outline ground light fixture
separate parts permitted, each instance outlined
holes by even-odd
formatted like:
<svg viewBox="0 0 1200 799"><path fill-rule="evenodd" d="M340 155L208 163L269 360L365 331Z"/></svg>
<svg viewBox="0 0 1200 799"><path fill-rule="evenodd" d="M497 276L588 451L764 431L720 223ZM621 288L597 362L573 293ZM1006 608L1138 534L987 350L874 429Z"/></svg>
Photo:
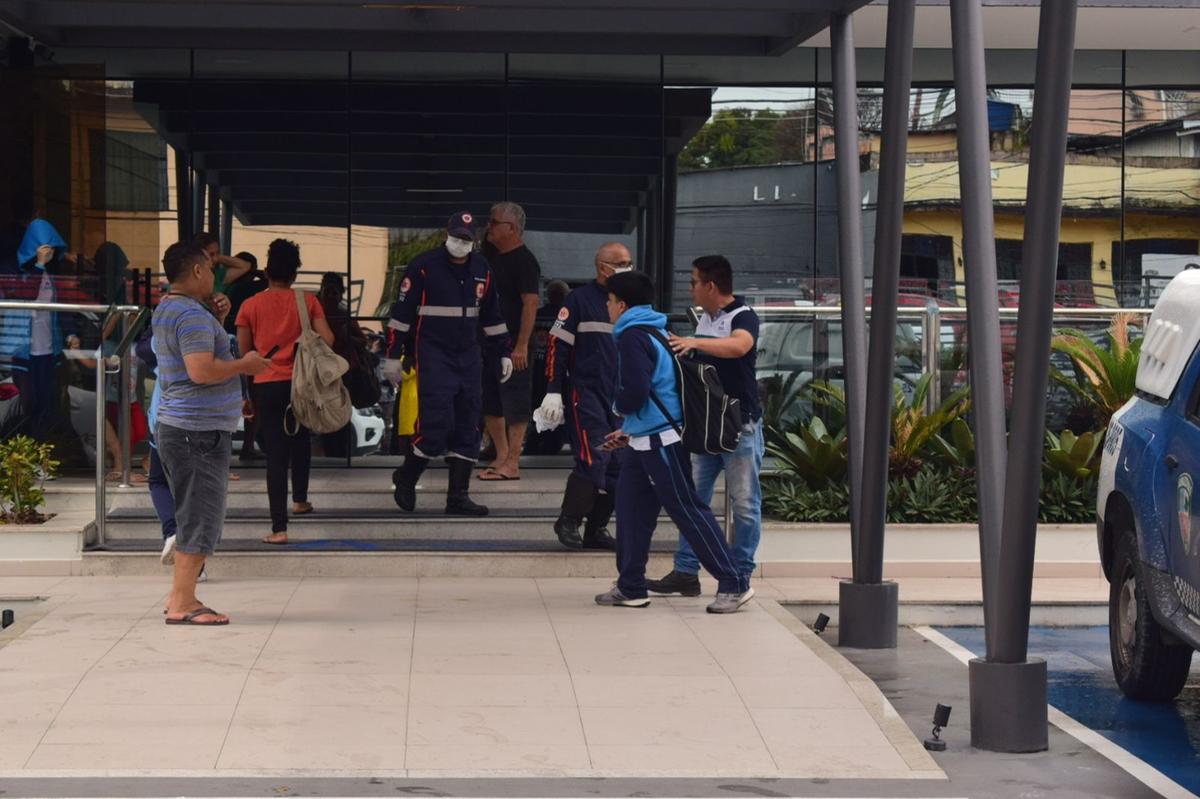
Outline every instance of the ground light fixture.
<svg viewBox="0 0 1200 799"><path fill-rule="evenodd" d="M826 628L830 620L829 616L823 613L819 613L815 621L812 626L812 628L817 634L821 634Z"/></svg>
<svg viewBox="0 0 1200 799"><path fill-rule="evenodd" d="M952 708L951 706L945 705L939 703L936 706L933 718L933 727L931 737L925 739L923 743L926 749L932 751L946 751L946 742L940 738L940 732L948 724Z"/></svg>
<svg viewBox="0 0 1200 799"><path fill-rule="evenodd" d="M9 609L5 609L0 616L0 629L4 629L12 625L15 620L15 615L13 610Z"/></svg>

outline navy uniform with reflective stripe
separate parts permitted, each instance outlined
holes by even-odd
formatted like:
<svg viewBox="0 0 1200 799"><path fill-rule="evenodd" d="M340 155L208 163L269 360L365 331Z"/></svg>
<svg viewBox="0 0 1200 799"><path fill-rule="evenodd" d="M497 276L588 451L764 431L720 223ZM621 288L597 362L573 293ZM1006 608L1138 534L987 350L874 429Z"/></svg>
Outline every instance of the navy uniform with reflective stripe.
<svg viewBox="0 0 1200 799"><path fill-rule="evenodd" d="M575 471L591 480L597 489L614 492L617 473L616 458L600 448L605 436L619 426L612 409L616 372L616 346L606 304L608 291L599 283L594 281L569 293L550 332L554 345L549 351L547 365L548 393L562 393L564 402L565 422L576 463Z"/></svg>
<svg viewBox="0 0 1200 799"><path fill-rule="evenodd" d="M479 331L481 327L486 343L506 356L510 350L508 331L500 311L494 277L486 258L472 251L465 264L453 264L443 245L415 257L409 264L389 321L389 358L413 357L418 377L418 418L413 444L417 454L428 459L444 455L474 461L478 456L480 444L481 390L481 352Z"/></svg>

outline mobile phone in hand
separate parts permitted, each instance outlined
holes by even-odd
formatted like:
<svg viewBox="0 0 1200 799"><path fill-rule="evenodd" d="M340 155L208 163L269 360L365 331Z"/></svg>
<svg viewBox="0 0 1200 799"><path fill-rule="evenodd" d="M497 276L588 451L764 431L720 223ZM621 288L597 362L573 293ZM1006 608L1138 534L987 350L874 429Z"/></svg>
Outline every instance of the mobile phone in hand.
<svg viewBox="0 0 1200 799"><path fill-rule="evenodd" d="M269 360L281 349L281 345L277 344L269 350L263 357Z"/></svg>

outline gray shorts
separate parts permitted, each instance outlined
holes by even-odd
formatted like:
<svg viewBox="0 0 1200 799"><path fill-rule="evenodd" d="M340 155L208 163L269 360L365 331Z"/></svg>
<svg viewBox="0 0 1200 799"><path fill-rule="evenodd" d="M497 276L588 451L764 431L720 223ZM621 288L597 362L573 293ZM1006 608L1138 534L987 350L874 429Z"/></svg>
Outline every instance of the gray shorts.
<svg viewBox="0 0 1200 799"><path fill-rule="evenodd" d="M225 515L231 453L231 433L224 431L191 431L159 423L155 435L158 451L175 502L176 534L176 550L181 553L211 555L221 537Z"/></svg>

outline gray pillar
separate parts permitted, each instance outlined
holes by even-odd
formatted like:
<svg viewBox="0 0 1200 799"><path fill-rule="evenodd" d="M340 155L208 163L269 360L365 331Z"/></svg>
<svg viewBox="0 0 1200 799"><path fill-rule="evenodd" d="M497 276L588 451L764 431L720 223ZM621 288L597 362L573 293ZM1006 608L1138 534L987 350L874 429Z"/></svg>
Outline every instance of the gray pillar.
<svg viewBox="0 0 1200 799"><path fill-rule="evenodd" d="M662 237L661 241L662 271L657 287L660 298L659 310L669 314L673 304L674 256L678 175L676 155L670 155L665 158L665 168L662 199Z"/></svg>
<svg viewBox="0 0 1200 799"><path fill-rule="evenodd" d="M190 182L190 172L186 153L179 149L175 149L176 197L178 228L178 234L179 240L189 240L193 234L192 225L192 196Z"/></svg>
<svg viewBox="0 0 1200 799"><path fill-rule="evenodd" d="M1011 447L1006 471L1002 533L996 578L995 611L990 619L994 648L987 660L975 659L969 665L973 746L1007 752L1039 751L1048 747L1045 661L1027 658L1028 631L1041 475L1041 461L1064 173L1077 0L1057 0L1041 4L1019 314L1013 395Z"/></svg>
<svg viewBox="0 0 1200 799"><path fill-rule="evenodd" d="M640 205L636 211L637 221L637 228L636 251L634 261L640 270L647 271L646 250L647 235L646 237L647 211L645 205Z"/></svg>
<svg viewBox="0 0 1200 799"><path fill-rule="evenodd" d="M861 200L862 195L859 161L855 50L852 21L850 15L833 15L831 23L838 229L838 242L843 356L848 430L852 562L858 562L861 531L860 514L864 430L867 350Z"/></svg>
<svg viewBox="0 0 1200 799"><path fill-rule="evenodd" d="M1001 351L987 103L981 0L951 0L952 45L954 59L960 194L963 220L963 261L965 270L971 395L975 440L983 605L988 654L994 649L988 620L994 608L995 574L999 550L1006 456L1006 426ZM935 329L928 332L936 340L941 332Z"/></svg>
<svg viewBox="0 0 1200 799"><path fill-rule="evenodd" d="M205 174L203 170L194 170L192 174L192 227L193 235L204 230L206 190Z"/></svg>
<svg viewBox="0 0 1200 799"><path fill-rule="evenodd" d="M207 191L208 195L207 218L207 230L217 235L221 229L221 202L218 190L216 186L209 186ZM221 246L224 247L224 241ZM224 253L224 249L220 250Z"/></svg>
<svg viewBox="0 0 1200 799"><path fill-rule="evenodd" d="M221 205L220 244L222 253L226 255L232 255L232 234L233 220L232 205L230 202L222 200Z"/></svg>
<svg viewBox="0 0 1200 799"><path fill-rule="evenodd" d="M998 606L995 660L1012 663L1024 662L1027 650L1028 622L1041 474L1041 461L1063 187L1077 0L1058 0L1042 4L1032 127L1024 245L1013 396L1011 447L1014 456L1008 462L1002 539L998 577L1003 588Z"/></svg>
<svg viewBox="0 0 1200 799"><path fill-rule="evenodd" d="M853 567L853 582L842 582L839 592L839 645L869 648L895 648L898 593L896 583L882 581L890 434L890 416L893 393L893 368L907 143L909 99L911 85L915 0L892 0L888 3L879 194L876 224L865 425L859 553Z"/></svg>

